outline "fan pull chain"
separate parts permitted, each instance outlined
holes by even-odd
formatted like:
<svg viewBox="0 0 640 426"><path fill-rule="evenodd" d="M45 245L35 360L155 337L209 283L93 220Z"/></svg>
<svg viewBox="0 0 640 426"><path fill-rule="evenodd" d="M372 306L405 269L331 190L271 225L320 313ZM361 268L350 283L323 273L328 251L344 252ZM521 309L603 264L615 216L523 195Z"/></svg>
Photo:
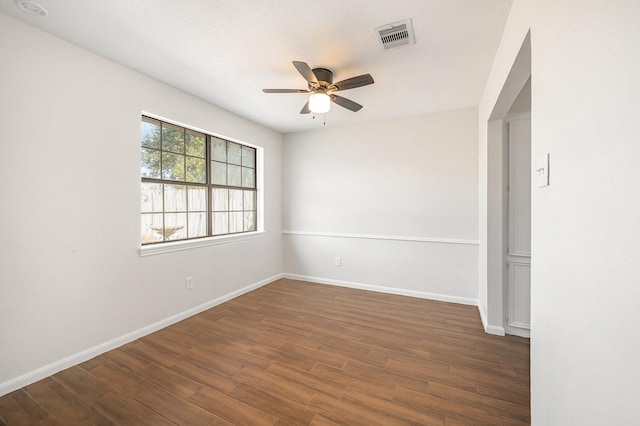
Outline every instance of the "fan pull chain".
<svg viewBox="0 0 640 426"><path fill-rule="evenodd" d="M323 125L327 126L326 125L326 114L323 113ZM312 115L312 119L314 119L314 121L316 117L315 113L313 114Z"/></svg>

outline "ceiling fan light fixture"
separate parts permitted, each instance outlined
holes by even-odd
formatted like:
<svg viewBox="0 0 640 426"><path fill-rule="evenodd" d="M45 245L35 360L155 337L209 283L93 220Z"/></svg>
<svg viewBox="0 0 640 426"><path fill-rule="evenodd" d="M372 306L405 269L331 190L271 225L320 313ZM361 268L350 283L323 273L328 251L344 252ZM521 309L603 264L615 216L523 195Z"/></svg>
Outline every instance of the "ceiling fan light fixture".
<svg viewBox="0 0 640 426"><path fill-rule="evenodd" d="M330 109L331 98L325 93L314 93L310 95L309 102L309 108L311 112L316 113L327 113Z"/></svg>
<svg viewBox="0 0 640 426"><path fill-rule="evenodd" d="M307 82L308 89L263 89L263 93L311 93L309 99L300 111L300 114L323 114L329 111L332 102L352 112L358 112L363 106L351 100L335 94L335 92L345 90L352 89L373 84L374 80L370 74L364 74L342 80L335 83L333 81L333 72L326 68L317 68L311 69L307 63L300 61L292 61L293 65Z"/></svg>

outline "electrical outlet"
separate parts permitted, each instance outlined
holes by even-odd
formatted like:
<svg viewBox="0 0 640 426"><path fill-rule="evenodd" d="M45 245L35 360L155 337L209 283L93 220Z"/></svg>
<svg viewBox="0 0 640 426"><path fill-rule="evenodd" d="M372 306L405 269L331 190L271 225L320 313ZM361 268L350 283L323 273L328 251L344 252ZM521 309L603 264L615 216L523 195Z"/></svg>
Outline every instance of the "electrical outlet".
<svg viewBox="0 0 640 426"><path fill-rule="evenodd" d="M335 260L335 265L336 267L340 267L341 265L341 259L340 257L336 257Z"/></svg>
<svg viewBox="0 0 640 426"><path fill-rule="evenodd" d="M186 290L192 290L193 288L193 277L187 277L185 281L185 284Z"/></svg>

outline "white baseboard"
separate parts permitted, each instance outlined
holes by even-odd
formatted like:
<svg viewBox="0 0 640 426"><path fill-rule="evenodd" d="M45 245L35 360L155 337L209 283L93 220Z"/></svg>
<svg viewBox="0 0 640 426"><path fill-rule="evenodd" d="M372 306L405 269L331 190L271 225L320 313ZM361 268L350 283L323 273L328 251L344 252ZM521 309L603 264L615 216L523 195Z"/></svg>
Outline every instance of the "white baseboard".
<svg viewBox="0 0 640 426"><path fill-rule="evenodd" d="M152 333L225 302L260 287L282 278L284 274L278 274L273 276L192 308L144 327L116 338L67 357L7 381L0 384L0 396L4 395L71 367L79 364L104 353Z"/></svg>
<svg viewBox="0 0 640 426"><path fill-rule="evenodd" d="M345 287L384 293L400 295L432 300L461 304L476 306L478 305L478 301L474 299L433 293L387 287L353 282L336 280L310 276L284 273L282 277L291 279Z"/></svg>
<svg viewBox="0 0 640 426"><path fill-rule="evenodd" d="M481 304L478 302L478 309L481 319L484 328L486 333L489 334L501 336L505 336L505 331L504 327L493 326L488 324L487 316Z"/></svg>
<svg viewBox="0 0 640 426"><path fill-rule="evenodd" d="M522 328L513 326L509 326L505 328L506 335L507 334L513 335L517 336L530 339L530 330L526 328Z"/></svg>

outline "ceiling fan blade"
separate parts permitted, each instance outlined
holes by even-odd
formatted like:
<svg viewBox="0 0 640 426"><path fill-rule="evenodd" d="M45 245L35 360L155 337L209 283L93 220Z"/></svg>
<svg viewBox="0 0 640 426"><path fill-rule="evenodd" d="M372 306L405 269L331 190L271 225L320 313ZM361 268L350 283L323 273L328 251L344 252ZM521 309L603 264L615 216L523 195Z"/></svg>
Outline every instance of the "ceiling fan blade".
<svg viewBox="0 0 640 426"><path fill-rule="evenodd" d="M309 114L311 112L309 106L309 101L307 101L300 112L300 114Z"/></svg>
<svg viewBox="0 0 640 426"><path fill-rule="evenodd" d="M343 97L336 95L332 94L331 96L330 94L331 101L341 106L354 112L359 111L363 106L353 101Z"/></svg>
<svg viewBox="0 0 640 426"><path fill-rule="evenodd" d="M291 61L300 74L304 77L307 82L312 83L318 84L317 78L307 63L299 61Z"/></svg>
<svg viewBox="0 0 640 426"><path fill-rule="evenodd" d="M335 90L345 90L360 87L374 83L373 77L369 74L364 74L362 75L346 79L339 82L332 84L335 86Z"/></svg>
<svg viewBox="0 0 640 426"><path fill-rule="evenodd" d="M262 89L264 93L307 93L311 92L309 90L301 89Z"/></svg>

